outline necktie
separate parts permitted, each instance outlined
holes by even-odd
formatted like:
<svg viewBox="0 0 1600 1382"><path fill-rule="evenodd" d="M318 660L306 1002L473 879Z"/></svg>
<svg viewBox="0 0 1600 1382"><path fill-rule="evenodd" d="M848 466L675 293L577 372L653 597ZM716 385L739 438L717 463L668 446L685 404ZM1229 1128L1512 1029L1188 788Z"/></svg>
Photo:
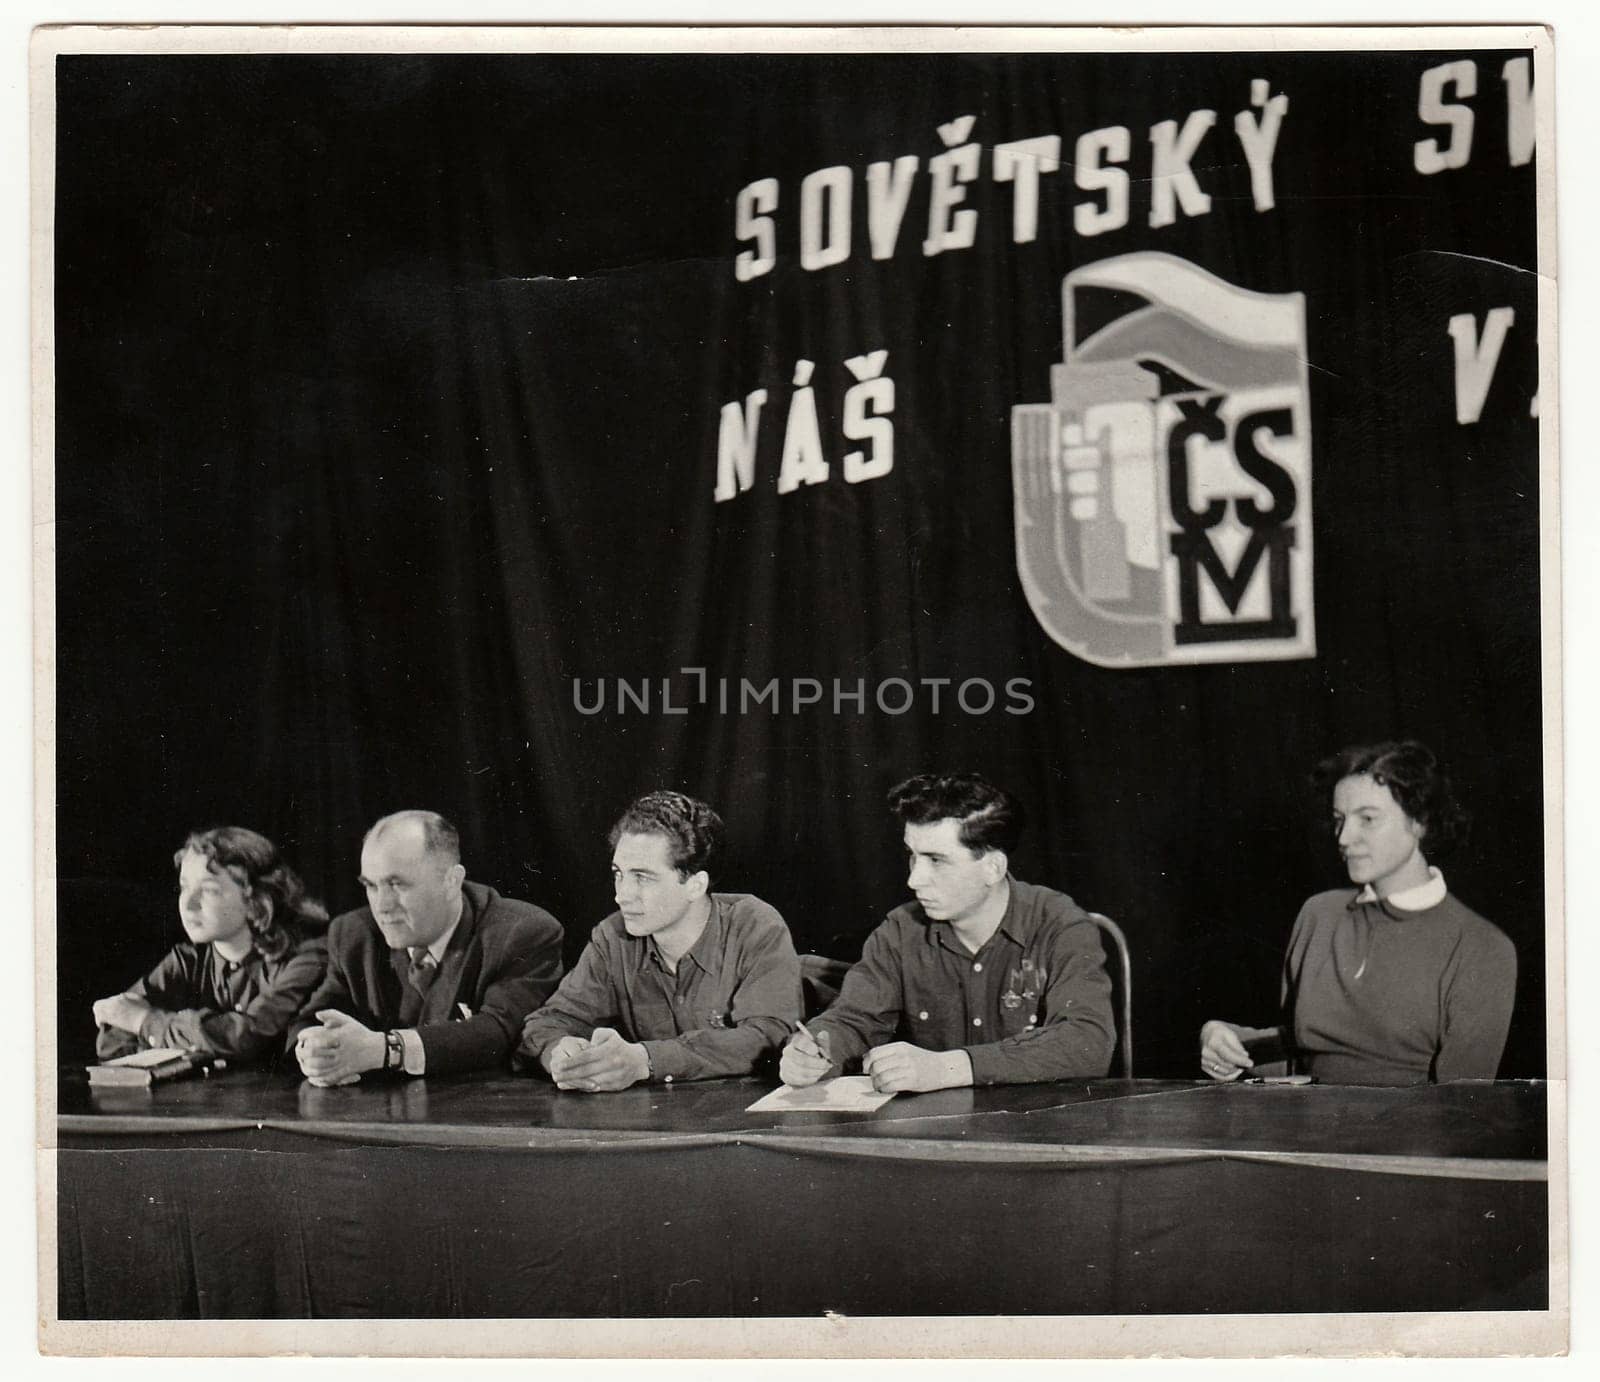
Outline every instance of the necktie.
<svg viewBox="0 0 1600 1382"><path fill-rule="evenodd" d="M407 980L419 995L425 996L437 974L437 963L425 946L409 948L410 967Z"/></svg>

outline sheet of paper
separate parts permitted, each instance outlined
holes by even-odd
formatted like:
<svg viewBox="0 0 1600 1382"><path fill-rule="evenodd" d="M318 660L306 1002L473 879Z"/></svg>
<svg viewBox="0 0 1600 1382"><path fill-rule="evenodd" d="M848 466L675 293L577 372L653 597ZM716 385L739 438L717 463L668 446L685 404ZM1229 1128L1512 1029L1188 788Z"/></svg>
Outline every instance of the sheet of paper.
<svg viewBox="0 0 1600 1382"><path fill-rule="evenodd" d="M876 1091L869 1076L841 1076L803 1088L780 1086L748 1107L747 1112L826 1111L870 1112L880 1107L893 1097L893 1093Z"/></svg>

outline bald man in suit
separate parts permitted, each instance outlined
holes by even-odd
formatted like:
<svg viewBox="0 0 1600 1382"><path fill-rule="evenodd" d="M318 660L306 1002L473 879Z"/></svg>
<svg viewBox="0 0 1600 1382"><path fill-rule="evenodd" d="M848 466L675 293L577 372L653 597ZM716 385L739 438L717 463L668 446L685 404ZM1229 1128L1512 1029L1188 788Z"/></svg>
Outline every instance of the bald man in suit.
<svg viewBox="0 0 1600 1382"><path fill-rule="evenodd" d="M304 1076L318 1086L350 1084L369 1071L435 1076L505 1065L527 1015L545 1001L561 979L562 927L550 913L465 879L457 830L435 812L411 810L384 817L368 831L361 853L361 879L369 905L336 918L328 931L328 975L301 1012L290 1038Z"/></svg>

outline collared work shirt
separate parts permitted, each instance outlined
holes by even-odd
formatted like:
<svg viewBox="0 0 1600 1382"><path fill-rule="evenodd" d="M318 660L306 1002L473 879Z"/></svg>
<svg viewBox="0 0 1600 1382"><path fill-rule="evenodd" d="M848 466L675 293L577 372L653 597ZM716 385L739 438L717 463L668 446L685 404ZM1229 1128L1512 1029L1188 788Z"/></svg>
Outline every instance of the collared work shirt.
<svg viewBox="0 0 1600 1382"><path fill-rule="evenodd" d="M127 990L128 996L147 1002L153 1009L142 1023L137 1042L146 1047L179 1047L243 1061L276 1052L301 1007L322 980L326 963L325 942L318 937L303 940L280 959L266 960L254 949L242 961L227 961L212 945L183 942L174 947L149 974ZM103 1060L128 1049L134 1040L128 1033L103 1029L96 1047Z"/></svg>
<svg viewBox="0 0 1600 1382"><path fill-rule="evenodd" d="M1097 927L1067 895L1011 878L1008 906L997 930L976 954L966 949L948 922L930 920L917 902L898 907L867 939L861 960L846 974L837 1002L809 1025L816 1034L829 1033L831 1058L840 1066L897 1039L936 1051L965 1050L971 1060L974 1085L1035 1082L1106 1074L1115 1040L1110 983Z"/></svg>
<svg viewBox="0 0 1600 1382"><path fill-rule="evenodd" d="M652 1080L668 1082L745 1074L782 1044L801 1017L800 968L787 927L775 909L749 894L711 894L712 912L696 944L679 959L675 975L667 969L653 938L629 936L620 913L613 913L597 926L582 956L547 1004L527 1017L515 1059L518 1068L532 1067L547 1048L569 1034L588 1038L597 1027L612 1026L627 1040L642 1043L649 1056Z"/></svg>

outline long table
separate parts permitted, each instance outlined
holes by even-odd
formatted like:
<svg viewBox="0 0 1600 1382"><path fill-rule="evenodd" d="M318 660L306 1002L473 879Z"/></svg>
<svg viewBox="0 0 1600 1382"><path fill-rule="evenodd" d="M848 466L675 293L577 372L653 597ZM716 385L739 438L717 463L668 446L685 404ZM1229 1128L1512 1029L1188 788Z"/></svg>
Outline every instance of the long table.
<svg viewBox="0 0 1600 1382"><path fill-rule="evenodd" d="M1099 1314L1545 1309L1549 1293L1545 1086L1537 1082L1471 1083L1404 1090L1109 1080L902 1095L872 1114L746 1112L768 1086L757 1079L642 1087L604 1096L557 1092L544 1080L486 1077L405 1081L371 1077L356 1087L318 1090L287 1073L236 1072L151 1090L89 1090L80 1072L63 1072L57 1118L59 1318L536 1317Z"/></svg>

